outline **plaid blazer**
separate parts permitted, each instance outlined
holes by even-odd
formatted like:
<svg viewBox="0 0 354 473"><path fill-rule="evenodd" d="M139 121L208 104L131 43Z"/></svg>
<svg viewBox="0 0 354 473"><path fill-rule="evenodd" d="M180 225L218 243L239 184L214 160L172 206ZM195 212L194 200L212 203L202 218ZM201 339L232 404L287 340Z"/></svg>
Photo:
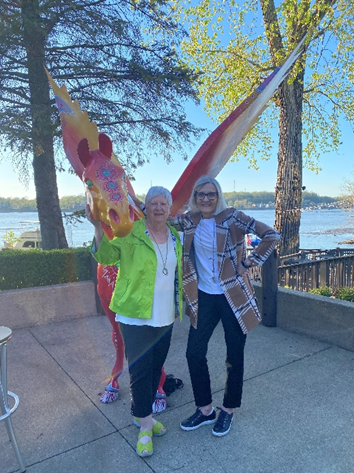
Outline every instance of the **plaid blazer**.
<svg viewBox="0 0 354 473"><path fill-rule="evenodd" d="M261 241L248 257L256 265L261 266L274 249L281 235L276 230L233 208L228 208L215 216L219 280L224 294L242 329L245 334L260 322L261 318L256 299L254 290L247 275L240 276L237 272L237 266L241 259L246 258L246 248L245 235L249 233L257 235ZM184 232L183 259L183 291L186 302L186 313L190 318L191 323L196 329L198 320L198 277L195 262L195 251L193 241L195 230L201 218L201 213L188 213L178 216L179 222Z"/></svg>

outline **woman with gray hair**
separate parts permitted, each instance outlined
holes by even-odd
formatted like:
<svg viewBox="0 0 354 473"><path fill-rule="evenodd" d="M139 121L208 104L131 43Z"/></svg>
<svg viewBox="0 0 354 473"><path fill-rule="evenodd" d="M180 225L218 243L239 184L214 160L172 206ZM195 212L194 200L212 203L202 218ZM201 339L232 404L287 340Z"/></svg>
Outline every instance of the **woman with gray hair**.
<svg viewBox="0 0 354 473"><path fill-rule="evenodd" d="M187 431L197 429L203 425L214 424L212 432L215 436L224 436L229 432L233 419L233 411L241 405L244 363L244 349L247 332L260 322L260 315L252 286L248 276L248 269L256 265L261 266L273 250L280 236L277 231L234 208L227 208L219 183L211 177L203 176L195 184L189 203L190 211L177 218L184 232L183 267L183 291L186 302L186 311L191 323L186 353L197 411L192 416L181 422L180 427ZM220 319L223 324L227 354L226 359L226 381L223 402L217 421L213 406L209 372L206 355L210 338ZM245 237L250 232L261 238L258 245L247 257Z"/></svg>
<svg viewBox="0 0 354 473"><path fill-rule="evenodd" d="M151 187L145 198L146 218L134 222L132 231L125 237L115 237L110 242L103 232L100 222L93 219L89 206L85 207L88 219L95 227L95 239L92 251L95 258L99 263L106 265L120 264L116 283L109 308L115 313L124 342L125 352L129 367L131 398L131 409L135 424L140 428L136 451L139 456L144 457L153 454L152 437L166 434L166 428L152 417L152 407L161 375L161 370L166 358L170 345L173 323L182 306L182 248L178 232L167 223L172 201L171 193L163 187Z"/></svg>

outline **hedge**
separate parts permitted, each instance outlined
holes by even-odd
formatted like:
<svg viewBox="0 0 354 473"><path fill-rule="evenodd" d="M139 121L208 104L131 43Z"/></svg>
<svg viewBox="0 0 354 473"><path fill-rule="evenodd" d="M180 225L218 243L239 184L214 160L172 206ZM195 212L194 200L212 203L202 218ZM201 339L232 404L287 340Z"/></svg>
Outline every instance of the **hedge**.
<svg viewBox="0 0 354 473"><path fill-rule="evenodd" d="M9 249L0 251L0 290L18 289L25 288L61 284L71 282L84 281L93 279L92 268L92 258L89 248L69 248L71 249L52 250L48 251L40 250L15 250Z"/></svg>

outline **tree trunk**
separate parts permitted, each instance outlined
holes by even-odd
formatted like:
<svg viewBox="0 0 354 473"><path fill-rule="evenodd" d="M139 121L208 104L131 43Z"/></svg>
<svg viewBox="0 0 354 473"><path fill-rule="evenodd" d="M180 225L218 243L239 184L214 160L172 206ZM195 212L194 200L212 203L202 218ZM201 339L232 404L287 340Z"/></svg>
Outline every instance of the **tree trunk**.
<svg viewBox="0 0 354 473"><path fill-rule="evenodd" d="M300 247L299 236L301 213L302 191L302 112L303 90L303 80L304 72L302 71L296 78L291 85L284 81L279 90L279 104L280 108L279 125L279 145L277 179L275 194L275 227L281 234L281 240L279 246L279 256L292 254L298 252Z"/></svg>
<svg viewBox="0 0 354 473"><path fill-rule="evenodd" d="M277 102L279 106L279 138L278 159L277 180L275 192L275 227L281 234L281 239L278 246L278 251L280 256L299 252L299 235L301 212L302 190L302 109L303 91L304 65L294 81L290 85L286 79L279 88L279 96ZM274 0L260 0L270 52L274 66L278 65L278 56L281 51L285 53ZM299 41L306 31L292 31Z"/></svg>
<svg viewBox="0 0 354 473"><path fill-rule="evenodd" d="M62 219L58 193L54 155L49 89L48 81L44 71L45 59L45 41L46 33L39 14L38 0L22 0L22 14L29 80L32 123L33 163L37 205L42 237L42 247L46 250L68 247Z"/></svg>
<svg viewBox="0 0 354 473"><path fill-rule="evenodd" d="M279 99L278 104L280 108L279 123L279 143L277 181L275 192L275 227L281 234L281 239L278 247L280 256L298 253L300 246L299 235L301 214L302 192L302 112L304 88L304 72L305 64L303 61L301 70L291 85L284 81L279 88ZM279 52L285 52L274 0L260 0L270 52L274 66L278 65ZM291 38L293 44L301 40L311 27L316 27L329 10L331 6L335 4L337 0L324 0L315 4L311 16L311 21L307 22L297 21L296 15L288 33L288 39ZM298 2L298 9L309 10L311 1Z"/></svg>

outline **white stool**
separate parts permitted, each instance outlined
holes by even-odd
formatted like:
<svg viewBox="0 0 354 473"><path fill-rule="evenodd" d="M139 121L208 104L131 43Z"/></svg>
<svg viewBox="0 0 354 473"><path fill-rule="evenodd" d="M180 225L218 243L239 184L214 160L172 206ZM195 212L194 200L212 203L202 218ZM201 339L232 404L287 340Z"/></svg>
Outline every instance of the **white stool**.
<svg viewBox="0 0 354 473"><path fill-rule="evenodd" d="M13 446L21 472L26 471L17 443L12 423L11 417L10 417L17 408L19 404L19 399L17 395L7 390L7 364L6 345L12 336L12 332L10 328L2 326L0 326L0 408L1 412L0 421L5 420L5 422L9 438ZM8 408L8 397L14 398L15 403L12 408Z"/></svg>

